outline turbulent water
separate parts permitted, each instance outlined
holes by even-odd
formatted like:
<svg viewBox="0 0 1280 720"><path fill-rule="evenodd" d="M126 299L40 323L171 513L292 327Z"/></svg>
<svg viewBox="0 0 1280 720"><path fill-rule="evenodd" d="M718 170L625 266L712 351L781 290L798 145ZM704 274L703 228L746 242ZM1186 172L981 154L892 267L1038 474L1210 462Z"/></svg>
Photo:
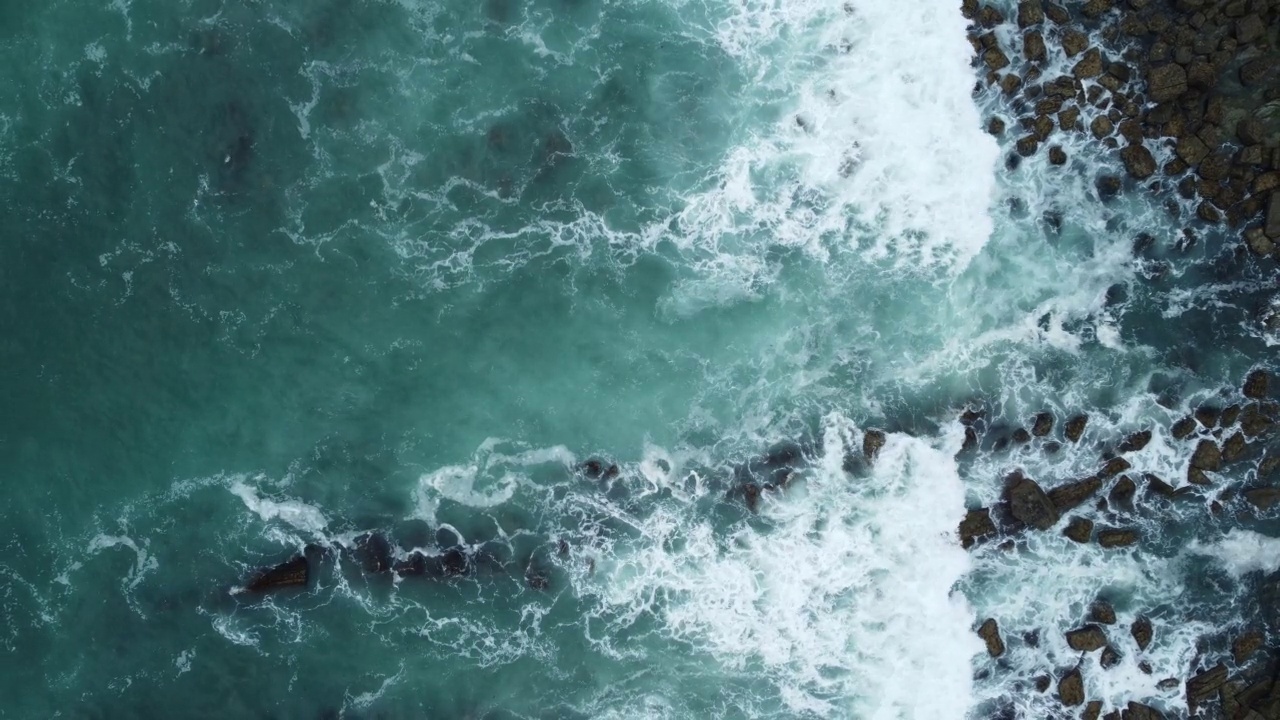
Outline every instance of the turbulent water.
<svg viewBox="0 0 1280 720"><path fill-rule="evenodd" d="M1184 676L1203 636L1248 619L1243 597L1250 571L1275 569L1274 523L1254 518L1224 529L1197 499L1151 517L1141 548L1105 552L1050 532L962 551L955 530L967 508L993 504L1013 466L1049 484L1087 475L1125 433L1156 428L1133 468L1181 484L1191 448L1169 440L1167 426L1269 356L1254 317L1270 302L1270 281L1212 232L1187 250L1162 198L1134 190L1100 203L1093 178L1114 162L1081 145L1064 171L1037 156L1011 170L981 121L996 99L975 91L964 19L955 0L320 0L56 0L0 3L0 364L0 546L0 717L696 718L966 718L1008 702L1037 718L1057 700L1029 690L1033 677L1076 663L1060 631L1076 625L1099 593L1114 601L1123 625L1142 612L1158 623L1153 647L1084 677L1089 695L1114 706L1136 696L1175 711L1186 702L1158 681ZM439 579L365 573L349 549L367 531L434 557L460 545L473 572ZM308 590L258 597L240 590L257 569L284 561L310 544L321 552ZM1060 419L1052 437L994 452L994 441L1044 409ZM962 453L964 405L983 402L993 429L978 452ZM785 461L795 474L748 509L740 485ZM989 660L973 627L992 615L1006 628L1007 657ZM1053 454L1042 448L1076 412L1091 415L1083 441ZM860 461L866 428L890 432L874 464Z"/></svg>

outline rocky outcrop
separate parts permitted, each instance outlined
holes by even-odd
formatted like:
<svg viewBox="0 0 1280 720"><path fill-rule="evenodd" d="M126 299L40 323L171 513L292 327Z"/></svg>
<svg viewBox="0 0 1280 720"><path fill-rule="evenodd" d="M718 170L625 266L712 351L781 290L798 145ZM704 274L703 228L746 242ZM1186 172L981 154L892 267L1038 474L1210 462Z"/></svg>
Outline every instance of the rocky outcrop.
<svg viewBox="0 0 1280 720"><path fill-rule="evenodd" d="M1082 544L1090 541L1094 527L1094 522L1088 519L1079 517L1072 517L1064 531L1064 535L1073 541Z"/></svg>
<svg viewBox="0 0 1280 720"><path fill-rule="evenodd" d="M1067 632L1066 639L1070 649L1081 652L1089 652L1101 649L1107 644L1107 639L1102 629L1096 625L1086 625L1086 626Z"/></svg>
<svg viewBox="0 0 1280 720"><path fill-rule="evenodd" d="M1032 429L1032 435L1036 437L1043 437L1048 435L1052 430L1054 423L1054 418L1052 414L1047 412L1042 412L1037 414L1033 420Z"/></svg>
<svg viewBox="0 0 1280 720"><path fill-rule="evenodd" d="M961 521L959 528L959 534L963 548L968 549L982 539L997 534L997 528L991 519L989 510L985 507L974 510L968 511L965 518Z"/></svg>
<svg viewBox="0 0 1280 720"><path fill-rule="evenodd" d="M258 574L246 584L246 589L252 592L261 593L289 588L304 587L309 583L309 564L305 556L299 555L285 562L263 571Z"/></svg>
<svg viewBox="0 0 1280 720"><path fill-rule="evenodd" d="M992 657L1000 657L1005 652L1005 645L1000 635L997 622L993 619L987 619L981 625L977 631L978 636L985 642L988 654Z"/></svg>
<svg viewBox="0 0 1280 720"><path fill-rule="evenodd" d="M1080 670L1076 668L1063 675L1058 684L1058 696L1062 704L1066 706L1077 706L1083 704L1085 699L1083 680Z"/></svg>
<svg viewBox="0 0 1280 720"><path fill-rule="evenodd" d="M1133 623L1131 627L1131 634L1140 651L1145 651L1153 639L1153 626L1150 620L1143 616L1139 616Z"/></svg>
<svg viewBox="0 0 1280 720"><path fill-rule="evenodd" d="M1222 460L1221 450L1214 441L1206 439L1200 441L1192 457L1190 464L1191 468L1207 471L1216 471L1220 469Z"/></svg>
<svg viewBox="0 0 1280 720"><path fill-rule="evenodd" d="M1256 369L1249 373L1243 386L1243 393L1246 397L1254 399L1262 399L1267 397L1269 386L1269 375L1266 370Z"/></svg>
<svg viewBox="0 0 1280 720"><path fill-rule="evenodd" d="M1225 665L1219 664L1214 667L1204 671L1188 679L1186 683L1186 694L1189 707L1194 712L1196 707L1202 705L1226 683L1228 676L1228 671Z"/></svg>
<svg viewBox="0 0 1280 720"><path fill-rule="evenodd" d="M1094 476L1079 481L1056 487L1050 490L1047 495L1059 513L1065 512L1079 506L1099 491L1102 485L1101 478Z"/></svg>
<svg viewBox="0 0 1280 720"><path fill-rule="evenodd" d="M1073 417L1067 421L1065 428L1065 437L1072 442L1078 442L1082 436L1088 421L1088 416L1081 414Z"/></svg>
<svg viewBox="0 0 1280 720"><path fill-rule="evenodd" d="M1024 525L1046 531L1059 520L1059 514L1054 504L1040 486L1017 471L1006 480L1007 484L1005 494L1009 511L1013 518Z"/></svg>
<svg viewBox="0 0 1280 720"><path fill-rule="evenodd" d="M867 430L864 436L863 443L863 451L864 455L867 460L873 460L886 443L886 435L883 431L877 430Z"/></svg>
<svg viewBox="0 0 1280 720"><path fill-rule="evenodd" d="M1130 435L1122 442L1118 448L1119 452L1124 453L1140 451L1146 447L1154 436L1151 430L1144 430Z"/></svg>
<svg viewBox="0 0 1280 720"><path fill-rule="evenodd" d="M1102 600L1098 600L1091 605L1088 619L1092 622L1110 625L1115 624L1117 620L1116 614L1113 606L1109 603Z"/></svg>

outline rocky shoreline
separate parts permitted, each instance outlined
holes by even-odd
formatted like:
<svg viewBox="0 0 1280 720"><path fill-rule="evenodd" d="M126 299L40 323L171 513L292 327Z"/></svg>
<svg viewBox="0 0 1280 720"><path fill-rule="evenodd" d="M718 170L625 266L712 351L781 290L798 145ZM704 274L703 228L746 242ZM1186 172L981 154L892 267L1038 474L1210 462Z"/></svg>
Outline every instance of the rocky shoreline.
<svg viewBox="0 0 1280 720"><path fill-rule="evenodd" d="M969 35L981 79L975 91L999 95L999 111L987 119L987 130L995 135L1014 134L1014 151L1005 161L1011 169L1043 148L1051 165L1064 166L1069 161L1061 137L1076 133L1116 152L1133 190L1167 195L1169 212L1185 224L1183 241L1190 243L1200 228L1221 224L1240 234L1243 244L1259 256L1280 257L1280 38L1280 0L1089 0L1070 5L1034 0L1021 0L1010 18L994 6L963 0L962 11L972 22ZM1121 177L1105 174L1095 179L1099 199L1110 199L1126 186Z"/></svg>

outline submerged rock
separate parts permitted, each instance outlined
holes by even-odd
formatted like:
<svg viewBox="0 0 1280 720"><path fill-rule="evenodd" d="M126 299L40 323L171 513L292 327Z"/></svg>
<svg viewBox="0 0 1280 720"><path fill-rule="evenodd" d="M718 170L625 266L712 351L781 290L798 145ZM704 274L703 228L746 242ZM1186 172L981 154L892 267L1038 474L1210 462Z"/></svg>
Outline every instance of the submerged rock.
<svg viewBox="0 0 1280 720"><path fill-rule="evenodd" d="M261 572L247 584L246 589L250 591L259 593L273 591L291 587L305 587L309 579L309 564L304 556L299 555L285 562Z"/></svg>
<svg viewBox="0 0 1280 720"><path fill-rule="evenodd" d="M385 536L380 533L365 533L354 540L354 556L364 572L374 574L386 572L392 569L392 552L390 543Z"/></svg>
<svg viewBox="0 0 1280 720"><path fill-rule="evenodd" d="M989 618L982 623L977 632L980 638L984 639L988 653L992 657L999 657L1005 652L1005 646L999 632L997 621Z"/></svg>
<svg viewBox="0 0 1280 720"><path fill-rule="evenodd" d="M1264 641L1264 637L1261 632L1254 630L1246 633L1240 636L1233 642L1232 649L1233 660L1238 665L1242 665L1255 653L1263 646Z"/></svg>
<svg viewBox="0 0 1280 720"><path fill-rule="evenodd" d="M1099 626L1092 624L1067 632L1065 636L1068 644L1073 650L1081 652L1090 652L1103 648L1108 643L1104 632Z"/></svg>

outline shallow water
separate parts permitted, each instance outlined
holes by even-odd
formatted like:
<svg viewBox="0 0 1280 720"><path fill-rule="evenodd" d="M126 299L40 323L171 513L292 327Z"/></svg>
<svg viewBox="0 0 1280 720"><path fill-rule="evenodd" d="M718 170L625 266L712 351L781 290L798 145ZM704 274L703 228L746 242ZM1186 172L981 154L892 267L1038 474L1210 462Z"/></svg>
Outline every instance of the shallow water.
<svg viewBox="0 0 1280 720"><path fill-rule="evenodd" d="M1088 696L1119 705L1136 696L1177 711L1182 698L1156 683L1185 675L1201 636L1249 619L1249 569L1269 568L1274 521L1211 517L1204 497L1165 503L1142 495L1140 549L1109 552L1073 545L1056 531L963 552L954 531L966 508L995 502L1005 473L1020 466L1047 486L1088 475L1128 432L1154 426L1155 440L1129 461L1179 486L1193 446L1169 439L1168 425L1231 386L1270 352L1254 318L1272 299L1266 276L1212 232L1185 253L1160 198L1133 192L1099 203L1093 176L1118 169L1082 145L1065 172L1036 157L1007 172L1002 148L980 128L995 99L974 94L965 24L953 2L596 2L592 0L163 2L65 0L0 7L0 228L0 296L3 483L0 636L11 660L0 682L5 717L379 717L964 718L1011 700L1037 718L1056 700L1025 690L1033 676L1075 665L1063 636L1099 593L1115 601L1122 625L1143 613L1157 620L1156 642L1111 670L1085 669ZM475 572L449 579L364 574L348 548L370 530L434 556L460 544ZM1042 411L1091 417L1082 442L1049 455L1042 440L998 452L991 446ZM239 586L311 544L328 550L307 590L258 598ZM991 429L980 451L962 453L958 409L985 402ZM980 618L999 617L1011 652L992 662L972 630ZM739 483L796 472L748 511ZM858 459L869 427L890 431L874 464ZM616 477L592 478L579 465L592 457L619 466ZM1136 258L1133 240L1144 231L1156 240ZM1036 628L1045 640L1033 650L1017 639Z"/></svg>

